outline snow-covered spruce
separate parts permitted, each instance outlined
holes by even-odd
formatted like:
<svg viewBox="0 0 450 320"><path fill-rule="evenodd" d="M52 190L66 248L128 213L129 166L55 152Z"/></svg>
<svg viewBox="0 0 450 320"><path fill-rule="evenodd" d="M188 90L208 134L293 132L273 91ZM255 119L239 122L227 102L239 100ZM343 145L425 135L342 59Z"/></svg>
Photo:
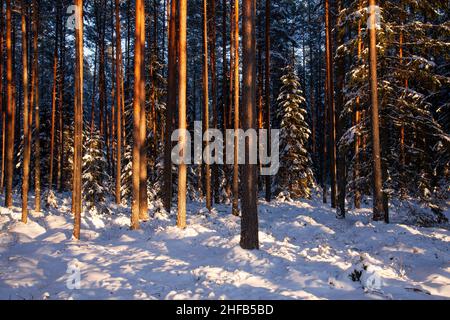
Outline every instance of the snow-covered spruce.
<svg viewBox="0 0 450 320"><path fill-rule="evenodd" d="M312 161L308 149L309 140L311 133L306 119L307 115L305 100L302 92L300 88L300 81L294 69L293 63L285 68L285 74L281 79L283 85L278 97L279 113L281 119L281 130L280 141L281 145L280 156L280 169L277 177L278 187L278 193L280 197L291 199L302 198L309 198L311 195L311 190L314 186L314 180L312 168Z"/></svg>
<svg viewBox="0 0 450 320"><path fill-rule="evenodd" d="M82 189L84 204L89 211L94 210L100 213L109 213L110 211L106 203L107 197L109 193L110 180L111 178L108 174L106 168L108 167L103 139L97 130L85 138L86 143L83 156Z"/></svg>

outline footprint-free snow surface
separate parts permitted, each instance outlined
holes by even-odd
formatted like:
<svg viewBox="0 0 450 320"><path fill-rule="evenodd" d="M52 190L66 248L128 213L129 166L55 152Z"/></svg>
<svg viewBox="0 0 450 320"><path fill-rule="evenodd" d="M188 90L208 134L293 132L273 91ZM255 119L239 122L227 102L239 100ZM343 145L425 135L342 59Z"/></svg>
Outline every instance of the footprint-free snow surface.
<svg viewBox="0 0 450 320"><path fill-rule="evenodd" d="M423 228L396 223L388 224L370 222L370 209L351 211L346 220L337 220L333 210L318 201L260 203L260 251L245 251L239 247L240 219L229 214L229 206L219 206L211 214L204 210L202 204L192 202L188 207L188 229L180 230L175 227L175 215L157 214L138 231L129 231L129 208L112 206L112 215L85 214L82 223L82 241L72 240L72 217L70 213L70 197L58 199L57 209L47 209L41 214L30 213L30 221L26 226L20 222L20 207L0 208L0 299L450 299L450 232L445 228Z"/></svg>

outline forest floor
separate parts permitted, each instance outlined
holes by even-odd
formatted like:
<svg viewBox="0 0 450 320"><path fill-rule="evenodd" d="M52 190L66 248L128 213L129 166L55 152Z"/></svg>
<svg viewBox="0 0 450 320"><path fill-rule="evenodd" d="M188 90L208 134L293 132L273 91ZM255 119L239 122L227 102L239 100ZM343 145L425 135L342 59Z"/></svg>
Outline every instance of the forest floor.
<svg viewBox="0 0 450 320"><path fill-rule="evenodd" d="M349 212L346 220L336 220L334 211L318 199L309 201L260 203L260 237L261 247L259 251L244 251L239 247L240 219L229 215L229 206L219 206L209 215L201 203L190 203L188 207L188 228L183 231L175 227L175 215L157 214L138 231L129 231L129 208L111 205L113 215L86 214L82 221L82 241L72 240L72 217L70 213L70 194L57 198L58 209L47 209L41 214L31 213L28 225L20 223L20 207L9 209L0 206L0 299L420 299L450 299L450 232L448 226L425 228L400 223L396 217L402 214L393 210L393 224L375 223L370 220L371 210L367 208ZM71 290L68 284L74 270L80 270L80 289ZM16 204L21 205L18 197Z"/></svg>

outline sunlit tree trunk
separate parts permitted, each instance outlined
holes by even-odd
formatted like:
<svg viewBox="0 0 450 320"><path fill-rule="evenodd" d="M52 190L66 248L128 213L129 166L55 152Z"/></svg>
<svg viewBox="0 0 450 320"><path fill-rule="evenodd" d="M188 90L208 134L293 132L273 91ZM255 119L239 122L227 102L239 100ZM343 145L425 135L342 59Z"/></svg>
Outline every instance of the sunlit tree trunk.
<svg viewBox="0 0 450 320"><path fill-rule="evenodd" d="M177 83L176 79L177 65L177 59L176 55L177 51L176 46L176 24L177 2L176 0L171 0L170 9L169 25L168 56L168 87L166 115L164 154L164 179L163 177L164 184L163 188L164 206L167 212L170 212L171 208L173 191L172 181L173 177L171 156L172 146L171 136L173 129L174 116L177 101L176 88Z"/></svg>
<svg viewBox="0 0 450 320"><path fill-rule="evenodd" d="M376 4L375 0L369 0L369 8L370 12L369 25L369 33L370 39L369 50L370 82L371 104L372 137L372 149L373 171L373 219L376 221L386 220L388 218L384 216L383 200L381 162L381 152L379 126L379 111L377 73L377 69L376 34L377 30L376 21Z"/></svg>
<svg viewBox="0 0 450 320"><path fill-rule="evenodd" d="M82 208L82 145L83 113L83 60L84 56L83 49L83 0L76 0L75 3L77 7L76 16L75 44L76 48L75 90L74 115L74 136L73 185L73 202L72 206L74 217L74 228L73 235L75 239L80 239L81 214Z"/></svg>
<svg viewBox="0 0 450 320"><path fill-rule="evenodd" d="M3 194L4 190L5 152L5 146L6 138L5 140L6 132L6 109L4 105L4 88L3 75L4 53L4 9L3 11L4 4L3 0L0 0L0 99L1 133L2 140L1 141L1 153L0 176L0 194Z"/></svg>
<svg viewBox="0 0 450 320"><path fill-rule="evenodd" d="M243 16L242 20L243 32L243 110L242 114L243 116L242 123L245 130L256 129L256 62L255 64L256 52L255 22L255 0L243 0ZM247 139L245 146L246 162L244 166L241 231L241 239L240 244L243 249L259 249L258 228L257 189L257 164L249 164L249 154L253 147L258 142L253 139Z"/></svg>
<svg viewBox="0 0 450 320"><path fill-rule="evenodd" d="M179 127L182 132L180 133L179 142L183 153L186 152L187 144L186 130L187 126L186 111L187 105L186 101L187 85L187 11L187 0L179 0L179 60L178 71L179 75L178 88ZM186 228L186 198L187 176L187 167L183 160L179 166L178 187L178 216L177 223L178 227L182 229Z"/></svg>
<svg viewBox="0 0 450 320"><path fill-rule="evenodd" d="M23 127L24 145L23 166L22 189L22 222L27 224L28 216L28 198L29 184L30 168L31 142L30 127L28 85L29 87L28 72L28 51L27 28L27 7L24 1L22 1L21 6L22 6L21 10L22 46L23 86Z"/></svg>
<svg viewBox="0 0 450 320"><path fill-rule="evenodd" d="M14 125L15 105L13 99L14 83L13 85L12 54L11 19L12 15L11 0L6 0L6 49L7 59L6 63L7 81L7 90L6 113L7 138L6 141L6 166L5 171L6 184L5 203L5 207L12 207L13 203L12 193L13 173L14 145Z"/></svg>
<svg viewBox="0 0 450 320"><path fill-rule="evenodd" d="M142 24L139 24L141 38L135 37L143 41L139 53L142 57L138 69L139 67L138 77L135 76L135 86L139 85L139 93L143 94L137 98L135 94L135 99L139 99L140 107L139 139L140 143L140 154L139 159L140 163L139 168L139 219L143 221L149 221L148 208L147 181L148 172L147 168L148 164L147 157L147 123L145 101L145 28L145 5L142 5L142 11L139 13L142 14ZM136 50L134 54L138 54ZM137 70L135 65L135 72ZM136 64L136 57L135 62Z"/></svg>
<svg viewBox="0 0 450 320"><path fill-rule="evenodd" d="M133 134L133 157L132 172L133 194L132 206L131 227L134 230L139 229L139 220L141 216L140 206L141 204L141 195L140 191L141 183L141 158L143 146L143 142L141 134L141 119L142 113L141 109L145 107L145 88L144 65L145 31L145 15L144 0L136 0L136 14L135 45L134 82L133 122L134 123ZM145 122L145 117L144 120L144 127L146 127Z"/></svg>

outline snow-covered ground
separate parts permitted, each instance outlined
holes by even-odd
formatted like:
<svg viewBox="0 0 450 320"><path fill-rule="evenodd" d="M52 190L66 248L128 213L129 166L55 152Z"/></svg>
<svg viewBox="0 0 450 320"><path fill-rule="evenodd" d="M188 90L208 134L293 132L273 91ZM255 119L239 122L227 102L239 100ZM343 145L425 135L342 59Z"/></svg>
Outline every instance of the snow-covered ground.
<svg viewBox="0 0 450 320"><path fill-rule="evenodd" d="M230 215L228 206L220 206L211 214L207 213L199 203L190 203L188 215L189 227L183 231L176 228L174 215L158 214L139 231L129 231L129 208L112 206L113 216L87 214L82 220L82 241L71 240L72 218L70 212L70 197L58 199L59 210L51 209L39 215L31 213L29 224L24 226L20 221L20 209L16 207L10 210L0 206L0 299L450 299L450 230L443 228L423 228L394 223L389 225L371 222L369 208L350 212L347 220L337 220L332 209L318 201L260 203L260 235L261 249L257 251L244 251L239 246L240 220ZM70 289L71 279L78 269L80 273L80 289Z"/></svg>

